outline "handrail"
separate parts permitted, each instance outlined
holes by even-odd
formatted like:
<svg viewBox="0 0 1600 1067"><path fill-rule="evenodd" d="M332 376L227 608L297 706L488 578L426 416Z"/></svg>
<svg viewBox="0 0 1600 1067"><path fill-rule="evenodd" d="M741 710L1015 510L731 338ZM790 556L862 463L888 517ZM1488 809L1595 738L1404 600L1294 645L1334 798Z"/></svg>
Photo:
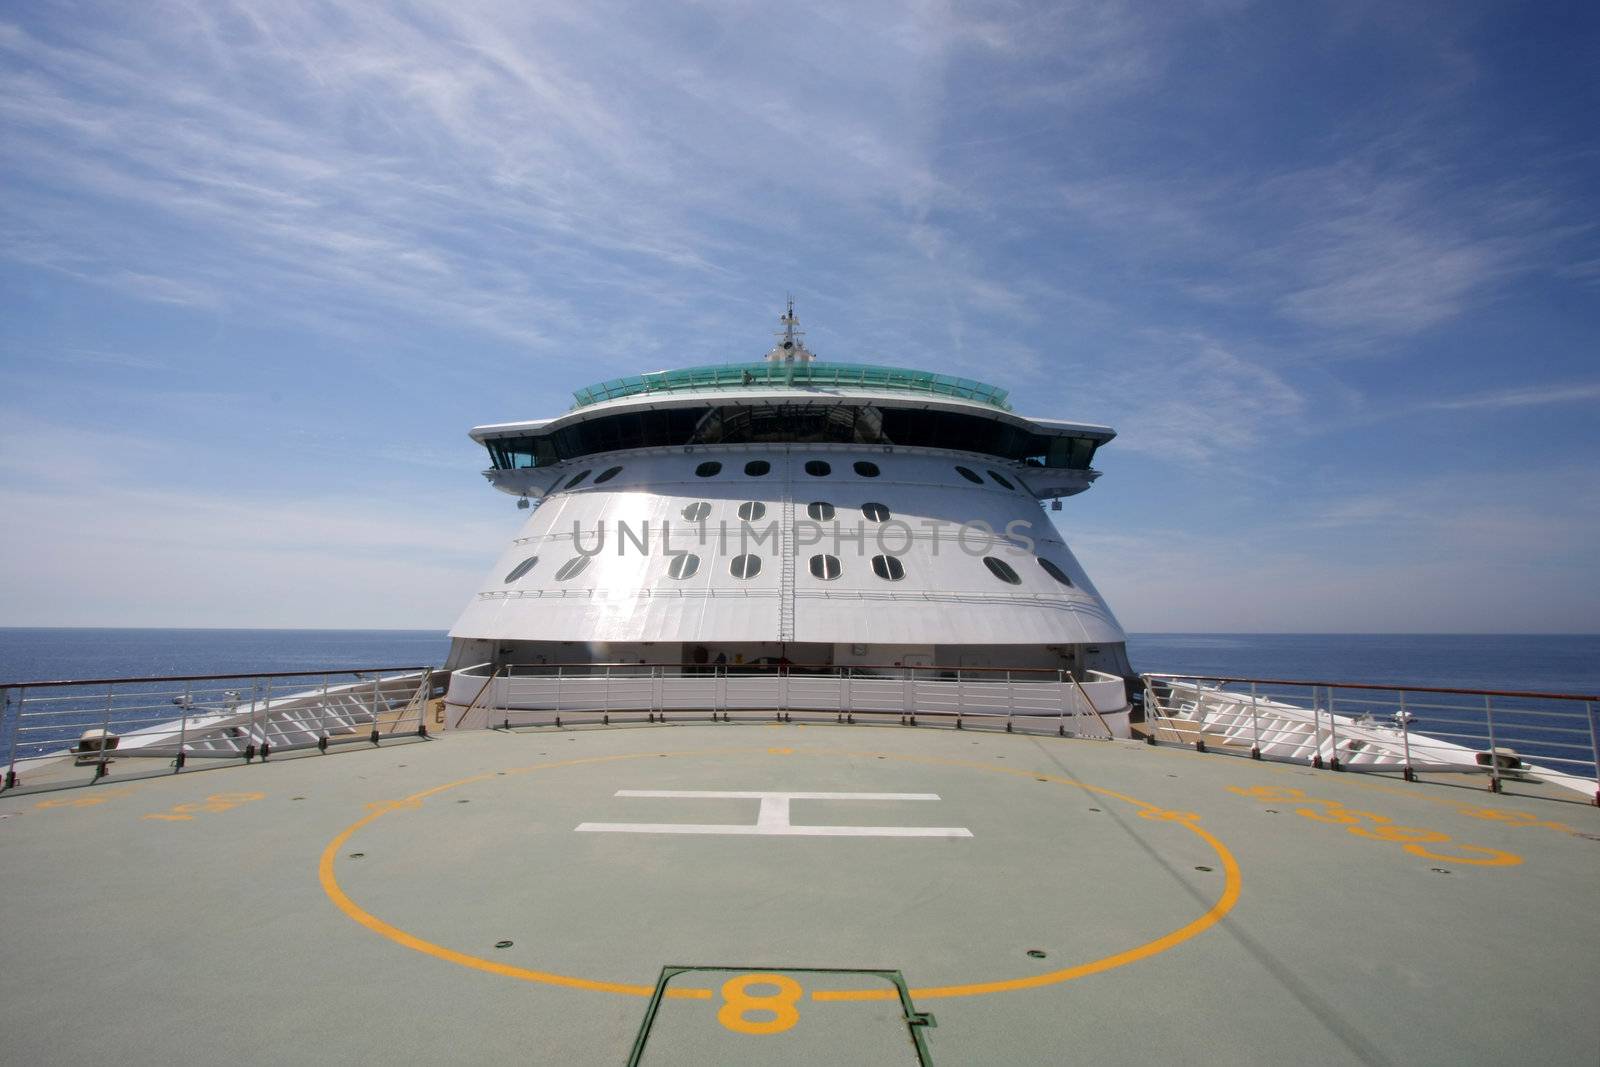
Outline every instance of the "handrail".
<svg viewBox="0 0 1600 1067"><path fill-rule="evenodd" d="M459 728L465 719L477 706L478 702L500 674L505 670L505 666L500 666L490 673L484 684L458 718L455 724L455 728Z"/></svg>
<svg viewBox="0 0 1600 1067"><path fill-rule="evenodd" d="M814 663L684 663L680 661L572 661L559 663L528 663L502 664L496 670L532 669L547 670L574 668L722 668L730 670L741 669L761 671L787 670L794 671L835 671L847 669L939 671L969 673L1031 673L1055 676L1063 672L1060 668L1038 667L986 667L928 664ZM471 676L471 670L490 665L486 663L466 668L459 668L456 672ZM1109 679L1121 677L1107 674Z"/></svg>
<svg viewBox="0 0 1600 1067"><path fill-rule="evenodd" d="M319 677L331 674L355 674L385 672L422 672L434 670L431 666L406 666L360 667L330 667L319 670L301 671L280 671L260 670L204 675L138 676L86 679L26 681L22 680L0 682L0 689L23 688L40 688L131 683L226 680L259 677Z"/></svg>
<svg viewBox="0 0 1600 1067"><path fill-rule="evenodd" d="M1088 705L1092 713L1109 735L1116 736L1103 718L1102 714L1087 693L1080 681L1068 673L1066 676L1072 680L1080 695ZM1058 676L1063 672L1058 672Z"/></svg>
<svg viewBox="0 0 1600 1067"><path fill-rule="evenodd" d="M1178 673L1143 672L1140 677L1151 678L1215 682L1223 684L1246 683L1303 686L1313 686L1380 691L1398 691L1489 696L1516 697L1587 702L1600 702L1600 695L1564 694L1536 691L1510 691L1421 686L1402 683L1365 683L1213 676Z"/></svg>

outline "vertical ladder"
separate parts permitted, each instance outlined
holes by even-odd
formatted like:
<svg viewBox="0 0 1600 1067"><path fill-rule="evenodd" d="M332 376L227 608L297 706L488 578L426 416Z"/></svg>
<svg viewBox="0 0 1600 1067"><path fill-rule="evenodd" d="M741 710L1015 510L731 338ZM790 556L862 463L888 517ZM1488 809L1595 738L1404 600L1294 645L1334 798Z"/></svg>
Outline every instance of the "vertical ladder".
<svg viewBox="0 0 1600 1067"><path fill-rule="evenodd" d="M795 550L794 507L792 487L786 479L783 491L780 538L779 642L790 642L794 641L795 617Z"/></svg>

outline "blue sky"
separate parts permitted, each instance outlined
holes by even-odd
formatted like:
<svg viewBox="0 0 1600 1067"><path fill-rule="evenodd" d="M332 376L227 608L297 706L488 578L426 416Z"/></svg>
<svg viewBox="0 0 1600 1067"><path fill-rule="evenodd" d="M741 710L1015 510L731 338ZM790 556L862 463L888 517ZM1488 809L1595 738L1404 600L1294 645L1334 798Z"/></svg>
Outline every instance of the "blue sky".
<svg viewBox="0 0 1600 1067"><path fill-rule="evenodd" d="M1058 516L1075 549L1130 630L1600 631L1600 235L1597 230L1600 16L1584 4L762 4L732 0L666 5L162 3L12 5L0 18L0 515L0 625L449 626L520 517L509 498L487 489L468 426L563 411L574 387L636 370L760 357L789 291L822 358L930 367L1005 385L1023 413L1110 423L1122 434L1098 459L1106 477Z"/></svg>

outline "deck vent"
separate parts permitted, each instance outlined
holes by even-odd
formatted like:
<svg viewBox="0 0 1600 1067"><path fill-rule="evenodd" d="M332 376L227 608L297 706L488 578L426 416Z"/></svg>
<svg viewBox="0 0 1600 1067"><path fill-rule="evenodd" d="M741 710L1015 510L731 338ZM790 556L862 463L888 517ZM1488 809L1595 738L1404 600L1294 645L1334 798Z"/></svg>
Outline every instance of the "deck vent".
<svg viewBox="0 0 1600 1067"><path fill-rule="evenodd" d="M1524 764L1515 750L1505 747L1497 747L1489 751L1475 753L1475 760L1478 765L1486 767L1491 766L1491 761L1501 770L1519 770L1524 768Z"/></svg>

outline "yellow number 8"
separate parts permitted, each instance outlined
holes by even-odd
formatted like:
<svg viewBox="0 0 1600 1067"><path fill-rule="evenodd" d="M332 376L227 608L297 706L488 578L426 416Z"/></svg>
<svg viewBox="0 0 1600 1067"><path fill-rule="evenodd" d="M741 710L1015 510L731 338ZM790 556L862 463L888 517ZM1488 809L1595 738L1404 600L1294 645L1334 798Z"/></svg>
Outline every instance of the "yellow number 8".
<svg viewBox="0 0 1600 1067"><path fill-rule="evenodd" d="M720 988L725 1004L718 1011L717 1020L730 1031L751 1034L769 1034L787 1031L799 1021L799 1014L794 1002L802 996L802 986L788 976L768 974L747 974L730 979ZM763 996L752 996L746 991L752 986L775 986L779 992ZM770 1012L774 1017L769 1020L752 1020L746 1017L753 1012Z"/></svg>

